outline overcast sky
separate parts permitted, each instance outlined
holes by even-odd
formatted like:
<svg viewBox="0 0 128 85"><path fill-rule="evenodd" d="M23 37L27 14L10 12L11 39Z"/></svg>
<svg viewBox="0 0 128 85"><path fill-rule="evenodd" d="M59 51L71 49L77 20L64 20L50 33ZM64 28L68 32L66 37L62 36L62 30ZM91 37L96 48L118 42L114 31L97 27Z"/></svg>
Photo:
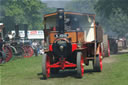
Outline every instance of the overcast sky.
<svg viewBox="0 0 128 85"><path fill-rule="evenodd" d="M66 5L68 1L72 1L70 0L42 0L42 2L47 3L48 6L50 7L63 8L65 7L65 3Z"/></svg>
<svg viewBox="0 0 128 85"><path fill-rule="evenodd" d="M70 0L41 0L44 1L72 1Z"/></svg>

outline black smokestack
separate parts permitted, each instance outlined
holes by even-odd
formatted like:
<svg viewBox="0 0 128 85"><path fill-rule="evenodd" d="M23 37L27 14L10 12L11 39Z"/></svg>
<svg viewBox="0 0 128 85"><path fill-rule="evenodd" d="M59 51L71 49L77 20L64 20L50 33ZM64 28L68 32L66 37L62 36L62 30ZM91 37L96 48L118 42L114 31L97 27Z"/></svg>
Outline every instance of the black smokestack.
<svg viewBox="0 0 128 85"><path fill-rule="evenodd" d="M18 38L19 38L19 25L16 24L15 27L15 33L16 33L15 37Z"/></svg>
<svg viewBox="0 0 128 85"><path fill-rule="evenodd" d="M28 25L26 24L24 24L24 29L25 35L25 39L28 39L28 34L27 36L28 29Z"/></svg>
<svg viewBox="0 0 128 85"><path fill-rule="evenodd" d="M7 31L5 27L3 29L3 38L4 40L7 33Z"/></svg>
<svg viewBox="0 0 128 85"><path fill-rule="evenodd" d="M57 20L59 33L63 34L64 32L64 8L58 8L57 11L58 15L57 13Z"/></svg>

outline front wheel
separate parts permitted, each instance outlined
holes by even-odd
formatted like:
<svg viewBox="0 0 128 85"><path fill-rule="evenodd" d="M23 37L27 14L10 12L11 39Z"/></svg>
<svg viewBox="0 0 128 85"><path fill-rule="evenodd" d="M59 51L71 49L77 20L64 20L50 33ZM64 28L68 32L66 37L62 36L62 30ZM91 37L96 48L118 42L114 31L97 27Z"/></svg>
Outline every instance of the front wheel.
<svg viewBox="0 0 128 85"><path fill-rule="evenodd" d="M57 74L59 72L59 68L52 68L50 69L52 74Z"/></svg>
<svg viewBox="0 0 128 85"><path fill-rule="evenodd" d="M93 59L93 68L95 72L101 72L102 70L102 60L101 56L101 52L100 50L99 55L96 56L96 60L94 61Z"/></svg>
<svg viewBox="0 0 128 85"><path fill-rule="evenodd" d="M46 54L44 54L43 57L42 70L43 75L44 79L48 79L46 78L50 77L50 59L48 55Z"/></svg>
<svg viewBox="0 0 128 85"><path fill-rule="evenodd" d="M84 63L84 60L82 56L82 53L81 52L77 52L77 73L79 78L82 78L84 74L84 65L83 67Z"/></svg>

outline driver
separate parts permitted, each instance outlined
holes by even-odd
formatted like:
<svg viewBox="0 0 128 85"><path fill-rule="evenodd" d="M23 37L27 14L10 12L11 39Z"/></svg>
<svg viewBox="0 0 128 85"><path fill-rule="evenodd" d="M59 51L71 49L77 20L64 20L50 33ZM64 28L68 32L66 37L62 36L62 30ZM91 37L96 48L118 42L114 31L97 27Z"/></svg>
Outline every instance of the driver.
<svg viewBox="0 0 128 85"><path fill-rule="evenodd" d="M77 17L74 17L73 20L72 25L72 29L75 30L79 31L80 29L79 25L79 21Z"/></svg>
<svg viewBox="0 0 128 85"><path fill-rule="evenodd" d="M70 17L66 17L65 20L64 24L65 22L65 30L71 30L71 18Z"/></svg>

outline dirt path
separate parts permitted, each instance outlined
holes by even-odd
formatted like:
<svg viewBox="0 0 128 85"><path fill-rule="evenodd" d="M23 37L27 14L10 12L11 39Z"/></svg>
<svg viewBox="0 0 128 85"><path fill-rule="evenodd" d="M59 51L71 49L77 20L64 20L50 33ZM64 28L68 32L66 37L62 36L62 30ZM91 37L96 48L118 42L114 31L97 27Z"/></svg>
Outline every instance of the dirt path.
<svg viewBox="0 0 128 85"><path fill-rule="evenodd" d="M115 56L128 53L128 49L124 49L126 50L122 50L117 53L119 54L113 54L109 57L105 57L103 60L103 63L111 63L119 61L117 60L119 59L115 58Z"/></svg>
<svg viewBox="0 0 128 85"><path fill-rule="evenodd" d="M107 57L103 59L103 63L112 63L118 60L116 59L112 56L108 57Z"/></svg>

